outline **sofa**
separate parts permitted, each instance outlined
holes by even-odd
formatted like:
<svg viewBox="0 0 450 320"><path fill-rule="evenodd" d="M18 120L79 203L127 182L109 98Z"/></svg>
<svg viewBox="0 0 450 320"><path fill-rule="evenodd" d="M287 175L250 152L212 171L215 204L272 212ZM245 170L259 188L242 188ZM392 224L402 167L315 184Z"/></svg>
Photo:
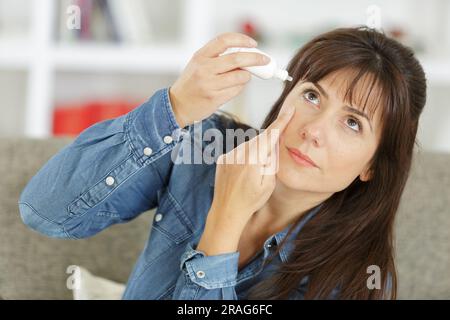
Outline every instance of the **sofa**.
<svg viewBox="0 0 450 320"><path fill-rule="evenodd" d="M145 212L134 220L126 224L115 225L91 238L79 240L64 240L48 238L33 231L23 224L19 214L17 203L19 195L29 180L49 158L65 145L71 142L71 138L30 139L25 138L0 138L0 297L4 299L73 299L73 292L67 286L69 274L68 267L72 265L81 266L93 274L120 284L125 283L139 254L143 247L151 229L153 211ZM412 172L403 195L396 223L396 256L399 279L398 299L450 299L450 154L431 153L417 150L414 157Z"/></svg>

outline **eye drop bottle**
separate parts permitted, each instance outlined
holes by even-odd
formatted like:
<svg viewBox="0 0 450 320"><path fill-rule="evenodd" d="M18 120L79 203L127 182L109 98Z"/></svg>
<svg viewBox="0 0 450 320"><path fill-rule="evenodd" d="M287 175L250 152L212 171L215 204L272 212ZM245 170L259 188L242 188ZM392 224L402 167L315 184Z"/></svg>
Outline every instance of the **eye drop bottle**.
<svg viewBox="0 0 450 320"><path fill-rule="evenodd" d="M258 77L265 80L275 77L283 81L291 81L294 79L288 74L287 70L282 69L278 67L277 62L269 55L256 48L235 47L229 48L220 55L220 56L232 53L239 52L254 52L262 54L270 58L270 62L268 64L259 66L243 67L242 69L246 70Z"/></svg>

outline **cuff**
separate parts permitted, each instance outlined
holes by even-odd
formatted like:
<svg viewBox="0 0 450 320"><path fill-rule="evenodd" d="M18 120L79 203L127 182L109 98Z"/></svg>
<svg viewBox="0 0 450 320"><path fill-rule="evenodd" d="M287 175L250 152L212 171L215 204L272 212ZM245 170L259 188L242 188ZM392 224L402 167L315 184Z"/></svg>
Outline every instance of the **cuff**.
<svg viewBox="0 0 450 320"><path fill-rule="evenodd" d="M182 255L181 260L180 269L187 274L191 281L207 289L211 289L235 286L238 272L238 266L239 252L228 253L219 255L207 256L204 252L193 249L192 243L188 243L184 254Z"/></svg>

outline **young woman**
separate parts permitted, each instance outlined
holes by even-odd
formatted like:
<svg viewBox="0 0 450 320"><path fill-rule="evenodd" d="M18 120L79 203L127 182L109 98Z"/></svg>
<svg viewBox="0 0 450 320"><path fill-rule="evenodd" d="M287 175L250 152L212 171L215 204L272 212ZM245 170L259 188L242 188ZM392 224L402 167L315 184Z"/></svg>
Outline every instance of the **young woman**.
<svg viewBox="0 0 450 320"><path fill-rule="evenodd" d="M213 163L175 163L182 153L207 149L209 140L195 135L195 127L201 124L202 132L214 128L225 135L229 129L244 129L250 127L215 111L224 103L240 93L251 75L241 67L267 64L262 55L255 53L237 53L219 56L228 47L257 46L246 35L233 33L221 35L197 51L177 81L169 88L159 90L145 103L125 116L95 124L80 134L75 141L56 154L31 180L20 197L19 206L23 221L30 227L49 236L74 239L92 236L112 224L127 222L146 210L157 207L149 239L130 276L124 299L395 299L397 284L393 247L394 219L409 172L419 119L426 100L426 83L423 70L410 49L374 30L363 28L335 29L318 36L303 46L290 62L288 70L294 81L286 83L284 90L265 119L259 134L221 149ZM258 163L251 163L248 156L254 154L256 145L266 150ZM378 270L381 283L374 287L369 284L370 270ZM271 174L262 174L269 163L276 163L277 170Z"/></svg>

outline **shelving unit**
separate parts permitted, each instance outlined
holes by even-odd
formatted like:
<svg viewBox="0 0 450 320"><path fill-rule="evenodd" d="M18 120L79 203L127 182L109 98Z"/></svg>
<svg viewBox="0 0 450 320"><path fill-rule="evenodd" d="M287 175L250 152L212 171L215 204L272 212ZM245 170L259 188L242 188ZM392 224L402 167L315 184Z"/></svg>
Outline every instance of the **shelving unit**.
<svg viewBox="0 0 450 320"><path fill-rule="evenodd" d="M19 70L27 72L25 119L24 132L25 136L40 138L49 137L51 130L51 118L53 103L55 73L62 71L82 72L87 71L94 73L109 72L117 72L154 74L163 73L178 74L189 60L193 50L213 36L209 33L208 0L187 0L182 2L183 7L182 16L183 33L181 39L174 39L172 44L155 45L142 47L132 47L120 45L77 45L55 44L52 38L52 24L57 5L57 0L30 1L31 23L29 39L13 41L0 41L0 70Z"/></svg>
<svg viewBox="0 0 450 320"><path fill-rule="evenodd" d="M155 43L140 47L136 46L105 44L77 44L55 43L52 32L54 17L56 13L58 0L30 1L30 13L29 34L20 39L0 39L0 80L13 72L22 75L13 78L23 90L20 94L24 101L23 111L17 113L22 119L23 125L17 125L17 130L12 134L40 138L51 136L52 113L56 99L62 95L54 90L65 86L54 82L71 76L75 79L80 74L89 74L94 78L112 75L122 79L149 77L154 80L155 89L169 84L176 79L194 52L219 33L232 30L227 23L221 20L222 5L227 7L226 17L232 16L234 11L240 6L236 3L224 3L214 0L181 0L179 18L180 37L166 43ZM243 119L253 125L260 125L264 115L281 90L283 85L275 80L264 81L254 78L241 95L233 101L234 106L229 110L237 111ZM450 57L439 57L419 56L427 74L430 87L446 88L450 86ZM295 52L285 48L273 47L269 46L260 47L275 57L280 64L285 66ZM446 2L435 0L432 5L439 10L438 4L446 8L440 16L445 18L449 7ZM243 8L263 14L261 9L246 3ZM450 149L450 143L440 143L435 149ZM151 95L152 88L146 88L147 98ZM286 6L295 2L283 0L282 4ZM164 79L160 79L160 75L168 75ZM14 104L6 107L18 107Z"/></svg>

